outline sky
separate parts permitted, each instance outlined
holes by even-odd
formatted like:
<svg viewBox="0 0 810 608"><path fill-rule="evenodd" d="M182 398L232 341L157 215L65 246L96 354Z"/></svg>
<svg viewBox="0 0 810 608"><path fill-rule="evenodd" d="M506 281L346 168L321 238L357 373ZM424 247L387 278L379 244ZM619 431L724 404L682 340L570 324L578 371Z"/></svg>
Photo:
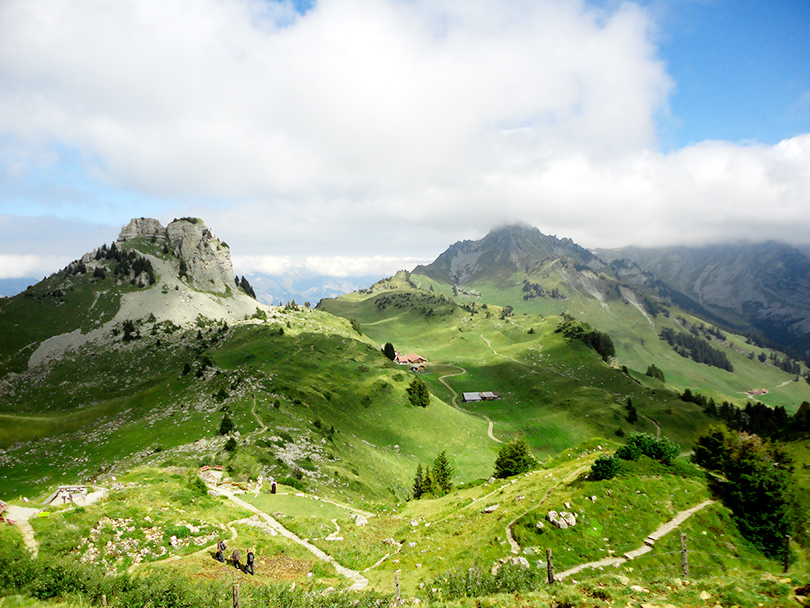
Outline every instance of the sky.
<svg viewBox="0 0 810 608"><path fill-rule="evenodd" d="M111 243L132 217L155 217L165 224L185 215L203 218L216 235L229 244L237 274L356 276L385 275L431 261L457 240L482 238L492 228L519 221L590 248L777 240L797 244L810 244L810 8L808 0L590 0L117 0L0 0L0 279L47 275L103 243Z"/></svg>

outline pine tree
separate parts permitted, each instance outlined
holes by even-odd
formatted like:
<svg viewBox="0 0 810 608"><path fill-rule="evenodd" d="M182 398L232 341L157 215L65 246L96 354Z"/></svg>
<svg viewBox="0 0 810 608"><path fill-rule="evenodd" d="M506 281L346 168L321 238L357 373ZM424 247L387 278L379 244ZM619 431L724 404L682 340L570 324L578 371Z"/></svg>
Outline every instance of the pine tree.
<svg viewBox="0 0 810 608"><path fill-rule="evenodd" d="M437 493L437 490L434 477L429 465L426 465L423 478L422 489L422 495L429 494L433 495Z"/></svg>
<svg viewBox="0 0 810 608"><path fill-rule="evenodd" d="M441 494L449 493L453 488L452 477L454 472L453 468L445 451L439 453L434 461L433 476L434 484Z"/></svg>
<svg viewBox="0 0 810 608"><path fill-rule="evenodd" d="M524 473L531 469L535 462L535 460L531 454L528 445L524 439L517 439L509 442L501 447L495 462L495 467L494 476L498 478L504 478L519 474Z"/></svg>
<svg viewBox="0 0 810 608"><path fill-rule="evenodd" d="M386 357L393 361L395 359L396 355L395 349L391 342L387 342L384 347L383 351Z"/></svg>
<svg viewBox="0 0 810 608"><path fill-rule="evenodd" d="M254 299L256 299L256 295L255 292L245 276L242 276L241 280L239 285L244 292L248 295Z"/></svg>
<svg viewBox="0 0 810 608"><path fill-rule="evenodd" d="M233 430L235 426L233 422L226 412L223 418L218 432L221 435L225 435L229 433Z"/></svg>
<svg viewBox="0 0 810 608"><path fill-rule="evenodd" d="M406 390L408 394L411 403L416 406L427 407L430 402L430 394L426 384L419 377L415 377Z"/></svg>
<svg viewBox="0 0 810 608"><path fill-rule="evenodd" d="M414 499L418 499L422 496L424 489L424 481L422 468L421 464L418 464L413 484L413 495Z"/></svg>

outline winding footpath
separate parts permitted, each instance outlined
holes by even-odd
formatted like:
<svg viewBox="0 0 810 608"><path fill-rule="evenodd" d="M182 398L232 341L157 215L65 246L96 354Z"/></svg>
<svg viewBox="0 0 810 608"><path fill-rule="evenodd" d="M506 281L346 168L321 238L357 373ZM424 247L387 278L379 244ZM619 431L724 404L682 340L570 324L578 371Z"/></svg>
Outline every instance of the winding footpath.
<svg viewBox="0 0 810 608"><path fill-rule="evenodd" d="M341 565L335 559L307 540L302 539L279 523L276 519L247 502L236 496L228 489L221 487L214 487L215 491L224 496L241 507L255 514L267 523L270 528L286 538L302 546L321 560L332 564L338 573L352 581L350 590L357 591L364 589L368 584L368 580L358 572Z"/></svg>
<svg viewBox="0 0 810 608"><path fill-rule="evenodd" d="M626 552L623 557L610 557L597 561L581 564L556 575L556 580L561 580L567 577L587 569L597 568L620 564L650 552L654 543L659 539L675 529L692 515L715 502L714 500L707 500L688 509L681 511L671 520L663 524L644 539L644 543L639 548Z"/></svg>
<svg viewBox="0 0 810 608"><path fill-rule="evenodd" d="M12 505L8 505L3 515L9 522L13 522L20 530L22 534L24 544L31 552L34 557L37 557L39 544L36 540L33 528L29 522L30 518L34 517L39 513L39 509Z"/></svg>
<svg viewBox="0 0 810 608"><path fill-rule="evenodd" d="M498 443L504 443L495 437L493 432L494 424L492 420L486 415L476 412L472 412L459 407L457 402L458 394L445 380L445 378L453 377L467 373L466 369L455 365L445 364L449 367L454 367L460 370L460 372L448 374L438 377L438 381L446 387L452 393L451 404L452 406L460 411L481 417L488 422L488 427L487 434L492 441Z"/></svg>

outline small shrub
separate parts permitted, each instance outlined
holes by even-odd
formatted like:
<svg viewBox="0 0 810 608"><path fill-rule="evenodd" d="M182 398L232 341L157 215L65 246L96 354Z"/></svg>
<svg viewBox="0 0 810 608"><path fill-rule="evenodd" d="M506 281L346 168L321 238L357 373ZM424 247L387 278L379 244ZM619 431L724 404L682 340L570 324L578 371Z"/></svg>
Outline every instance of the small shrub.
<svg viewBox="0 0 810 608"><path fill-rule="evenodd" d="M300 479L290 476L289 477L285 477L278 480L278 483L291 487L292 487L301 492L306 492L307 488L306 484Z"/></svg>
<svg viewBox="0 0 810 608"><path fill-rule="evenodd" d="M221 435L226 435L230 433L236 426L226 412L221 422L218 432Z"/></svg>
<svg viewBox="0 0 810 608"><path fill-rule="evenodd" d="M621 469L621 465L618 458L613 455L601 454L593 464L591 470L590 478L595 481L605 480L613 478Z"/></svg>

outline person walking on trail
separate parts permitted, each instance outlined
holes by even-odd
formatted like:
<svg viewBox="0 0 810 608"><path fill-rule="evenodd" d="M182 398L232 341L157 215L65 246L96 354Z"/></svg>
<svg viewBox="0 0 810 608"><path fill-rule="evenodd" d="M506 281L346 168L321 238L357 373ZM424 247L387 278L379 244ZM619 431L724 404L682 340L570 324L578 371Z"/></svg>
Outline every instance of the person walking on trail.
<svg viewBox="0 0 810 608"><path fill-rule="evenodd" d="M220 537L217 543L216 559L224 564L225 560L223 554L227 547Z"/></svg>
<svg viewBox="0 0 810 608"><path fill-rule="evenodd" d="M232 555L232 559L234 563L235 568L240 569L241 571L240 557L240 553L239 551L236 547L233 551Z"/></svg>
<svg viewBox="0 0 810 608"><path fill-rule="evenodd" d="M254 575L254 553L253 549L248 549L246 559L246 563L244 571L247 575L248 571L252 575Z"/></svg>
<svg viewBox="0 0 810 608"><path fill-rule="evenodd" d="M277 486L276 481L274 480L272 480L271 487L271 494L276 494Z"/></svg>

